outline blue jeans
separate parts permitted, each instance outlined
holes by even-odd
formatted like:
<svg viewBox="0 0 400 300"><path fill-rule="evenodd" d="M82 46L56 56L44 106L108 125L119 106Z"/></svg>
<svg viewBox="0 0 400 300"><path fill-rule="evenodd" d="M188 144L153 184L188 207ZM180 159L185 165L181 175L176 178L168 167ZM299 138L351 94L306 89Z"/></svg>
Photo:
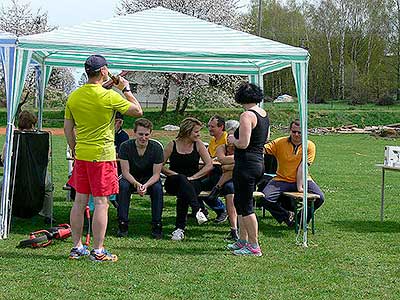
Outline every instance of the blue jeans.
<svg viewBox="0 0 400 300"><path fill-rule="evenodd" d="M280 223L288 219L289 215L289 210L291 210L289 200L285 197L281 197L282 192L297 192L297 184L288 182L271 180L266 186L263 190L265 197L263 202L263 206L267 209L276 220ZM314 202L314 209L316 210L323 204L324 200L324 195L320 188L314 181L308 180L308 193L318 194L321 197ZM307 222L310 220L311 216L311 209L312 208L308 207Z"/></svg>
<svg viewBox="0 0 400 300"><path fill-rule="evenodd" d="M129 210L131 194L135 191L134 187L124 178L121 178L119 182L118 208L118 216L119 222L123 222L125 223L129 222ZM163 194L163 189L162 184L160 180L147 188L147 194L150 195L151 203L152 220L152 224L162 224Z"/></svg>

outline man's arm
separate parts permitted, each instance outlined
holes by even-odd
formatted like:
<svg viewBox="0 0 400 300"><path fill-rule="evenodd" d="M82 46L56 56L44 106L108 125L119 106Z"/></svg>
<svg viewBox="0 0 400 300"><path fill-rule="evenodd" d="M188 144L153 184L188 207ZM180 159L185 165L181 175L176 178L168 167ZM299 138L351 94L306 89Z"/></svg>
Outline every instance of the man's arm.
<svg viewBox="0 0 400 300"><path fill-rule="evenodd" d="M316 148L315 144L311 141L308 141L307 150L308 161L308 165L311 165L314 161L316 153Z"/></svg>
<svg viewBox="0 0 400 300"><path fill-rule="evenodd" d="M122 174L125 179L137 189L140 185L140 183L130 174L129 167L129 161L127 160L122 160L121 158L120 162Z"/></svg>
<svg viewBox="0 0 400 300"><path fill-rule="evenodd" d="M253 130L253 124L257 121L256 116L248 111L246 111L241 114L240 118L239 137L238 139L234 138L234 136L229 134L228 138L228 142L233 143L237 149L246 149L248 146L250 142L251 134L252 128Z"/></svg>
<svg viewBox="0 0 400 300"><path fill-rule="evenodd" d="M164 155L163 153L164 158L164 162L162 168L162 173L166 175L167 176L177 175L177 173L173 171L168 168L165 167L165 165L168 161L172 153L173 149L173 141L172 141L168 143L164 150Z"/></svg>
<svg viewBox="0 0 400 300"><path fill-rule="evenodd" d="M303 192L303 182L304 184L303 172L302 161L301 161L297 169L296 176L296 183L298 192Z"/></svg>
<svg viewBox="0 0 400 300"><path fill-rule="evenodd" d="M160 180L160 175L163 164L164 163L159 163L161 164L153 164L153 174L146 183L145 183L138 188L138 191L140 195L144 195L147 191L147 188L155 183Z"/></svg>
<svg viewBox="0 0 400 300"><path fill-rule="evenodd" d="M67 142L74 158L75 155L75 152L76 138L74 129L75 125L74 120L72 119L64 119L64 133L66 137L67 141Z"/></svg>
<svg viewBox="0 0 400 300"><path fill-rule="evenodd" d="M303 190L304 178L303 173L302 160L297 168L296 179L297 188L299 192L303 192ZM313 162L315 158L315 149L316 151L315 144L309 140L307 149L308 159L308 166L310 166Z"/></svg>
<svg viewBox="0 0 400 300"><path fill-rule="evenodd" d="M199 179L206 175L213 169L212 160L208 152L202 141L197 141L196 143L198 151L203 162L204 162L204 166L196 173L190 177L188 177L188 180L194 180Z"/></svg>
<svg viewBox="0 0 400 300"><path fill-rule="evenodd" d="M139 117L143 115L143 112L140 104L136 98L133 95L129 88L129 83L126 79L121 76L119 78L119 83L116 87L122 91L125 97L131 104L127 111L124 113L127 115L135 117ZM129 89L127 91L123 90L125 89Z"/></svg>
<svg viewBox="0 0 400 300"><path fill-rule="evenodd" d="M218 161L223 165L234 164L234 156L232 155L228 155L228 157L225 153L225 145L219 145L216 151L216 156Z"/></svg>

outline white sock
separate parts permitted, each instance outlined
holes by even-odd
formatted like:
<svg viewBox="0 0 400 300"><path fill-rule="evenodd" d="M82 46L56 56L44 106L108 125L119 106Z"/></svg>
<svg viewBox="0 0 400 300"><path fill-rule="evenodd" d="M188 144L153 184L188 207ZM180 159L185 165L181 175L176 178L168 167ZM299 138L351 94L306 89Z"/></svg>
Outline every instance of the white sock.
<svg viewBox="0 0 400 300"><path fill-rule="evenodd" d="M100 249L94 249L94 252L97 254L101 254L103 250L103 248L98 248Z"/></svg>

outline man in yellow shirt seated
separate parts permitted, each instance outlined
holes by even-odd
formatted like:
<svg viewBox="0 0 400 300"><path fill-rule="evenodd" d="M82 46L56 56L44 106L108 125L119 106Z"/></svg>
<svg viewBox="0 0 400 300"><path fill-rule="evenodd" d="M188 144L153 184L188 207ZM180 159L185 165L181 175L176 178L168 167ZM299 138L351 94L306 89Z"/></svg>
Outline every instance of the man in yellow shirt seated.
<svg viewBox="0 0 400 300"><path fill-rule="evenodd" d="M209 197L203 199L206 204L217 214L215 221L217 223L221 223L227 221L227 214L225 204L218 198L220 194L226 198L233 197L233 184L229 183L221 187L215 187L222 175L222 168L218 165L214 164L214 167L207 177L202 180L202 190L211 192ZM208 147L209 156L214 160L216 159L216 149L221 145L227 144L227 133L225 130L225 120L221 116L215 115L210 118L208 123L208 127L211 138Z"/></svg>
<svg viewBox="0 0 400 300"><path fill-rule="evenodd" d="M300 128L300 123L297 119L290 123L290 133L289 137L281 137L270 142L265 145L266 153L274 156L277 160L278 165L276 175L266 186L263 190L265 197L264 206L279 223L285 222L291 228L294 224L294 212L289 209L291 203L286 203L287 199L280 196L284 192L303 192L302 169L302 140ZM312 179L309 175L307 177L309 193L317 194L321 197L315 201L314 206L315 210L319 208L324 202L324 195L320 188ZM315 145L312 141L308 141L307 153L309 166L315 160ZM307 222L312 217L309 211Z"/></svg>

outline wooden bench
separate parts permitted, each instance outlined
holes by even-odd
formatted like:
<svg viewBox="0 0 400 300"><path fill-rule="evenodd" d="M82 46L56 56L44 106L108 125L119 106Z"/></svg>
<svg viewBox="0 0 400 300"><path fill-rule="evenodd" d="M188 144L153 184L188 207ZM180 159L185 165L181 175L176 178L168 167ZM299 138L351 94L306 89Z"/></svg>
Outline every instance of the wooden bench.
<svg viewBox="0 0 400 300"><path fill-rule="evenodd" d="M264 194L261 192L256 191L254 192L253 193L253 199L254 207L256 207L257 200L264 197ZM203 191L197 196L202 197L208 197L211 192L212 191ZM265 216L265 209L262 205L261 207L263 215L264 218Z"/></svg>
<svg viewBox="0 0 400 300"><path fill-rule="evenodd" d="M301 211L303 207L303 193L297 192L283 192L284 196L289 198L293 203L294 210L295 216L295 232L298 233L299 229L298 219L298 215ZM314 210L314 202L321 197L317 194L307 193L307 201L311 208L311 214L312 230L312 234L315 234L315 229Z"/></svg>

